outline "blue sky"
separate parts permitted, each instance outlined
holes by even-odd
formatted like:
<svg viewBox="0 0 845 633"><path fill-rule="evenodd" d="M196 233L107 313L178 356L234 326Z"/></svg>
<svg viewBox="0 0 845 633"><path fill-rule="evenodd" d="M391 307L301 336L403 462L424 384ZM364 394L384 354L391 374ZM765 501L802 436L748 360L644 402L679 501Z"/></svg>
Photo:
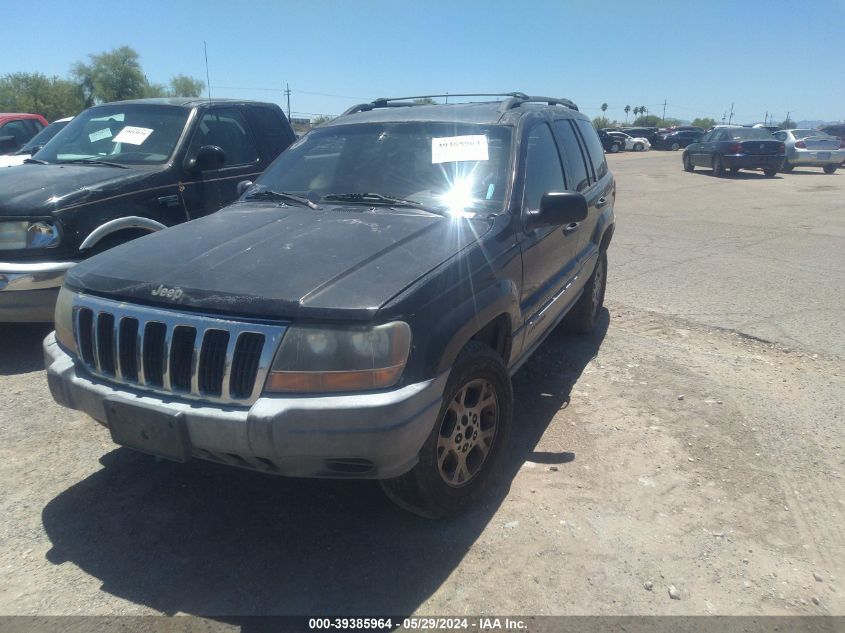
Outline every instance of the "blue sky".
<svg viewBox="0 0 845 633"><path fill-rule="evenodd" d="M183 73L204 79L203 40L207 40L212 95L269 100L284 103L283 88L290 83L293 115L337 114L352 104L380 96L510 90L571 98L594 117L603 101L609 104L608 116L624 119L623 106L645 105L657 114L667 100L666 115L684 119L707 115L719 119L734 101L734 122L754 122L771 111L779 122L791 110L793 119L841 120L845 115L845 0L664 2L597 0L587 2L471 0L408 2L402 0L342 2L320 0L292 2L265 0L89 0L63 1L43 0L36 5L14 2L2 7L3 39L0 75L20 70L65 76L73 62L126 43L136 49L150 81L164 83L174 74ZM11 27L30 23L29 30Z"/></svg>

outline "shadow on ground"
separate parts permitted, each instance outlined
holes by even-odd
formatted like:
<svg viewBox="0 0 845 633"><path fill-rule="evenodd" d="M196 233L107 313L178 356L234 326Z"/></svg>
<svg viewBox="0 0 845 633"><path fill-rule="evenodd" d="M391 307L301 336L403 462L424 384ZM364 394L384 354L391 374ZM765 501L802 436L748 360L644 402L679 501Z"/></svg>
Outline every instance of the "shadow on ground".
<svg viewBox="0 0 845 633"><path fill-rule="evenodd" d="M58 495L43 509L42 521L53 546L46 558L57 565L68 561L102 581L102 590L131 602L170 614L178 612L210 616L309 614L407 614L415 610L447 579L496 513L521 465L527 460L565 466L577 457L571 453L533 452L553 416L568 403L570 390L603 342L610 320L604 309L599 327L592 336L572 337L556 331L514 378L516 400L513 439L501 476L476 506L455 520L431 522L403 512L386 500L376 482L284 479L197 461L184 465L159 462L121 447L102 457L102 469Z"/></svg>
<svg viewBox="0 0 845 633"><path fill-rule="evenodd" d="M727 171L720 180L735 180L739 181L744 180L777 180L783 178L783 174L779 172L774 176L770 178L766 176L762 171L750 170L742 170L737 172ZM687 173L703 176L716 177L711 169L697 166L695 170Z"/></svg>
<svg viewBox="0 0 845 633"><path fill-rule="evenodd" d="M52 324L0 324L0 375L10 375L26 373L39 370L44 368L42 348L42 341L53 328Z"/></svg>

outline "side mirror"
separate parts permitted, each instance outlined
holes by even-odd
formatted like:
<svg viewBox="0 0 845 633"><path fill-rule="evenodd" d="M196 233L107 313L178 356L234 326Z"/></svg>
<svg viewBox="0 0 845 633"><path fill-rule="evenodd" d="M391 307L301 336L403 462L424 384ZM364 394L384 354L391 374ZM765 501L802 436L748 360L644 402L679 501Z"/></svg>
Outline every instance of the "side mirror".
<svg viewBox="0 0 845 633"><path fill-rule="evenodd" d="M13 136L2 136L0 139L0 154L6 154L15 152L19 147L16 138Z"/></svg>
<svg viewBox="0 0 845 633"><path fill-rule="evenodd" d="M43 147L43 145L36 145L28 149L30 155L33 156L40 151Z"/></svg>
<svg viewBox="0 0 845 633"><path fill-rule="evenodd" d="M588 217L588 206L585 198L581 193L567 192L550 192L542 196L539 210L529 212L527 230L545 226L558 226L582 221Z"/></svg>
<svg viewBox="0 0 845 633"><path fill-rule="evenodd" d="M185 166L188 171L193 173L198 172L219 169L223 167L225 163L225 153L223 149L218 146L212 145L205 145L200 148L195 157L187 160Z"/></svg>
<svg viewBox="0 0 845 633"><path fill-rule="evenodd" d="M238 197L242 196L247 189L253 185L253 182L249 180L245 180L237 183L237 193Z"/></svg>

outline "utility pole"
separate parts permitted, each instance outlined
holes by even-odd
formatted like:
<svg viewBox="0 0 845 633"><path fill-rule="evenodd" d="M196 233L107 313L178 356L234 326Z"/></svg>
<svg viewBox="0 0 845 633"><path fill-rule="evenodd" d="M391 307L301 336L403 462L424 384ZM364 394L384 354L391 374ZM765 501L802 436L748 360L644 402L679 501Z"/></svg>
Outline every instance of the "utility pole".
<svg viewBox="0 0 845 633"><path fill-rule="evenodd" d="M724 112L721 120L724 125L725 121L725 120L727 116L727 112Z"/></svg>
<svg viewBox="0 0 845 633"><path fill-rule="evenodd" d="M790 116L791 111L788 111L786 117L785 123L786 123L788 127L791 123Z"/></svg>
<svg viewBox="0 0 845 633"><path fill-rule="evenodd" d="M734 103L733 102L731 106L730 115L728 121L728 123L730 126L732 119L734 107Z"/></svg>
<svg viewBox="0 0 845 633"><path fill-rule="evenodd" d="M288 119L290 120L291 116L290 101L290 97L291 91L287 82L286 84L286 89L284 92L287 98L287 107Z"/></svg>
<svg viewBox="0 0 845 633"><path fill-rule="evenodd" d="M665 118L667 102L666 99L664 99L662 120L665 124Z"/></svg>

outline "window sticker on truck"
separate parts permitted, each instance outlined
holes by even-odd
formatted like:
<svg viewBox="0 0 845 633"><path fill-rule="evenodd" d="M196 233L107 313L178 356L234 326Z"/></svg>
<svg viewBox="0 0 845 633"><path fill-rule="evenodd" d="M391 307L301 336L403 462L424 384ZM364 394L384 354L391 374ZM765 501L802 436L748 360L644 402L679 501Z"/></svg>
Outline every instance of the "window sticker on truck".
<svg viewBox="0 0 845 633"><path fill-rule="evenodd" d="M128 143L134 145L141 145L151 135L154 130L149 128L126 126L114 137L113 142L118 143Z"/></svg>
<svg viewBox="0 0 845 633"><path fill-rule="evenodd" d="M489 161L487 136L483 135L464 135L449 137L432 137L432 164L448 162L471 161Z"/></svg>
<svg viewBox="0 0 845 633"><path fill-rule="evenodd" d="M110 128L105 128L89 134L89 139L91 143L104 139L109 138L113 135Z"/></svg>

